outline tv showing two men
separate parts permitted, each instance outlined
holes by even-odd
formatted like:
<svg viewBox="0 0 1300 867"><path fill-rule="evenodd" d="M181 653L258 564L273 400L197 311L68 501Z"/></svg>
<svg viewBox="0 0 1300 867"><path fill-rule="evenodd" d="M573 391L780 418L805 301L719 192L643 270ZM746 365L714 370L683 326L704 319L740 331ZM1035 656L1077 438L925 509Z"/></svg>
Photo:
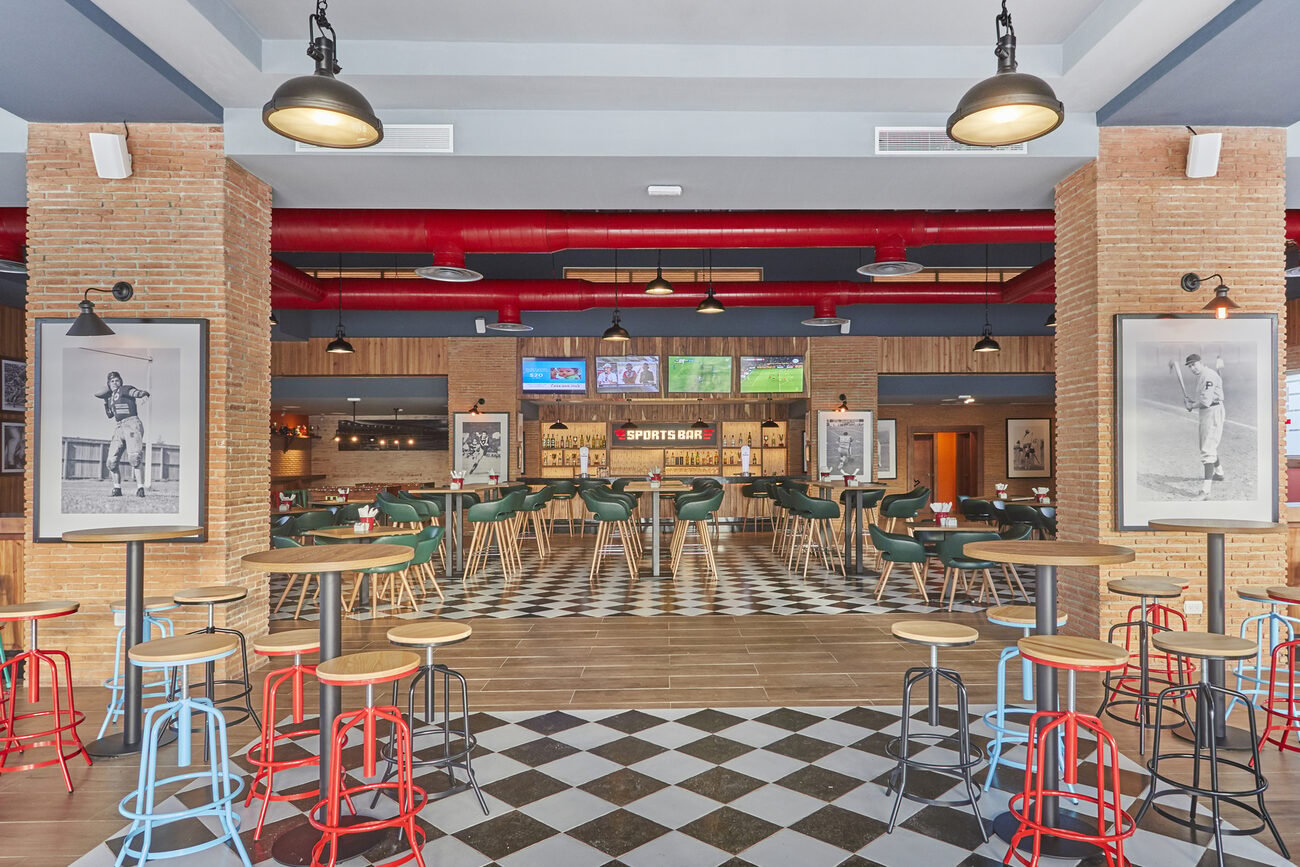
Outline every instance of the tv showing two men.
<svg viewBox="0 0 1300 867"><path fill-rule="evenodd" d="M597 356L595 365L597 393L633 393L637 392L656 393L660 392L659 356Z"/></svg>

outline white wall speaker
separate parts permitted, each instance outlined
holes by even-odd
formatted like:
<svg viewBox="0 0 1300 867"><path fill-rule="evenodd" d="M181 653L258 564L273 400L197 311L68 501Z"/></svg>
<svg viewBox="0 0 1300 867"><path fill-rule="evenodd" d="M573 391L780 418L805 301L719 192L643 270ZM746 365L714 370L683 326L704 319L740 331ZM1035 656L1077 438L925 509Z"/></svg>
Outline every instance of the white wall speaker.
<svg viewBox="0 0 1300 867"><path fill-rule="evenodd" d="M1222 133L1193 134L1190 140L1185 173L1188 178L1199 178L1214 177L1217 173L1222 141Z"/></svg>
<svg viewBox="0 0 1300 867"><path fill-rule="evenodd" d="M476 317L474 321L475 329L476 333L482 335L486 333L486 321L485 317Z"/></svg>
<svg viewBox="0 0 1300 867"><path fill-rule="evenodd" d="M132 173L132 161L125 136L112 133L90 133L92 152L98 176L107 179L121 179L129 177Z"/></svg>

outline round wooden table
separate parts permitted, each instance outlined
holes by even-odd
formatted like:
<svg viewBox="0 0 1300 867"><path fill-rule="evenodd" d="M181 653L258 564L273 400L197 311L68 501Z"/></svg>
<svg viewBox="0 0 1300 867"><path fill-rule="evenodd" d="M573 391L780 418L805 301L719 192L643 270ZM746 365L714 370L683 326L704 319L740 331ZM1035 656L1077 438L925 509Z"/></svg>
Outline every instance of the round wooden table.
<svg viewBox="0 0 1300 867"><path fill-rule="evenodd" d="M144 641L144 542L190 539L203 535L204 528L195 526L136 526L68 531L62 535L63 542L92 544L125 543L127 548L126 565L125 622L127 651ZM121 732L108 735L86 745L87 753L96 758L108 758L139 753L141 749L143 716L142 697L142 668L128 663L125 667L123 727Z"/></svg>
<svg viewBox="0 0 1300 867"><path fill-rule="evenodd" d="M344 526L328 527L309 531L309 535L316 537L323 537L338 540L346 540L353 539L361 541L368 541L372 539L391 536L398 536L417 535L420 531L407 528L376 526L364 532L356 533L352 526Z"/></svg>
<svg viewBox="0 0 1300 867"><path fill-rule="evenodd" d="M1201 533L1207 535L1207 610L1208 632L1225 634L1226 623L1225 558L1225 534L1265 534L1282 532L1285 525L1278 523L1227 519L1192 519L1154 519L1148 523L1152 529L1173 532ZM1248 730L1227 725L1224 712L1225 704L1223 695L1216 693L1215 736L1216 745L1219 749L1248 750L1253 746ZM1210 682L1223 689L1226 681L1225 660L1206 660ZM1187 740L1192 740L1192 731L1185 726L1174 730L1175 734Z"/></svg>
<svg viewBox="0 0 1300 867"><path fill-rule="evenodd" d="M1130 548L1099 544L1056 541L1023 540L972 542L963 546L964 555L975 559L1037 567L1036 635L1051 635L1057 632L1057 601L1056 570L1058 566L1089 566L1121 564L1135 560L1135 552ZM1096 828L1096 819L1079 815L1061 808L1058 798L1045 798L1042 807L1043 823L1051 827L1086 832ZM1057 669L1039 664L1036 668L1036 710L1054 712L1059 709ZM1041 854L1053 857L1083 858L1099 850L1093 844L1057 837L1043 837L1041 841ZM1044 753L1043 772L1044 788L1061 791L1058 749L1046 749ZM1010 843L1019 827L1019 820L1009 811L994 818L994 828L999 837ZM1033 851L1031 838L1022 842L1020 849Z"/></svg>
<svg viewBox="0 0 1300 867"><path fill-rule="evenodd" d="M444 497L443 521L445 526L443 541L445 568L446 573L450 578L463 572L463 544L462 521L463 507L462 498L468 494L499 489L503 485L465 484L461 488L441 487L412 489L408 492L413 496L439 495Z"/></svg>
<svg viewBox="0 0 1300 867"><path fill-rule="evenodd" d="M850 485L842 481L817 481L809 484L827 492L844 491L851 502L847 503L844 512L844 557L847 571L851 570L854 575L863 576L863 538L866 532L862 499L864 493L882 491L887 487L881 484L866 482Z"/></svg>
<svg viewBox="0 0 1300 867"><path fill-rule="evenodd" d="M415 550L405 546L378 544L343 544L277 549L246 555L241 559L245 565L266 573L318 574L320 583L319 660L323 662L341 656L342 605L342 572L409 563ZM293 827L278 835L272 846L272 857L282 865L305 865L311 863L313 848L322 835L302 816ZM329 758L333 724L340 712L341 688L321 683L319 690L320 714L319 721L320 791L327 792L330 778ZM384 835L382 830L373 834L342 835L338 844L340 861L361 854L373 846ZM353 823L367 821L369 817L357 817L346 821Z"/></svg>

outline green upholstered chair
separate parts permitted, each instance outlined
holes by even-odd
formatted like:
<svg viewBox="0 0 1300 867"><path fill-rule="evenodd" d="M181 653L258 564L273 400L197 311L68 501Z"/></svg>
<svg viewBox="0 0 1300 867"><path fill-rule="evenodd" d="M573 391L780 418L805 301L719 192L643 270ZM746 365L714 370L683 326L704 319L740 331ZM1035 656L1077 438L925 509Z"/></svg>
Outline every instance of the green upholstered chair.
<svg viewBox="0 0 1300 867"><path fill-rule="evenodd" d="M965 575L970 572L978 572L982 575L980 593L977 601L982 603L991 590L995 605L1001 604L990 573L997 564L991 561L976 559L966 556L963 549L966 544L979 541L997 541L1000 537L996 532L965 531L948 533L938 544L938 557L944 568L944 582L939 605L943 605L944 595L948 595L948 611L952 610L955 600L956 584L959 579L969 595L969 583Z"/></svg>
<svg viewBox="0 0 1300 867"><path fill-rule="evenodd" d="M632 509L626 500L610 491L599 491L590 488L579 490L579 495L596 522L597 529L588 582L594 585L607 544L613 544L613 535L617 533L631 577L634 581L638 571L638 559L637 550L632 539L631 520Z"/></svg>
<svg viewBox="0 0 1300 867"><path fill-rule="evenodd" d="M833 571L838 560L840 575L846 574L842 550L834 525L841 515L839 505L834 500L812 497L792 489L788 494L788 501L794 517L793 539L786 567L793 571L796 561L802 561L802 574L806 577L812 551L817 551L826 569Z"/></svg>
<svg viewBox="0 0 1300 867"><path fill-rule="evenodd" d="M358 575L368 575L370 579L370 602L372 615L378 613L377 605L380 598L385 598L395 611L401 608L403 596L408 600L413 611L418 611L418 606L409 581L409 563L358 570ZM410 547L414 553L418 543L418 537L414 534L377 537L372 544L386 544ZM349 611L353 608L362 582L358 579L348 602Z"/></svg>
<svg viewBox="0 0 1300 867"><path fill-rule="evenodd" d="M873 523L868 528L873 547L878 551L884 564L875 589L875 600L879 601L895 564L908 564L918 590L927 604L929 600L922 568L926 560L926 552L922 543L909 535L890 533Z"/></svg>
<svg viewBox="0 0 1300 867"><path fill-rule="evenodd" d="M463 581L476 574L480 569L485 568L495 543L504 578L509 579L522 575L522 563L515 544L514 520L515 514L522 500L522 495L511 494L503 498L475 504L466 510L465 519L474 529L467 555Z"/></svg>
<svg viewBox="0 0 1300 867"><path fill-rule="evenodd" d="M705 557L708 576L717 579L717 568L709 522L721 506L724 496L723 490L710 491L702 490L703 496L680 497L674 502L675 522L673 535L670 542L672 574L675 580L680 563L686 551L686 542L689 531L693 526L700 540L699 553Z"/></svg>

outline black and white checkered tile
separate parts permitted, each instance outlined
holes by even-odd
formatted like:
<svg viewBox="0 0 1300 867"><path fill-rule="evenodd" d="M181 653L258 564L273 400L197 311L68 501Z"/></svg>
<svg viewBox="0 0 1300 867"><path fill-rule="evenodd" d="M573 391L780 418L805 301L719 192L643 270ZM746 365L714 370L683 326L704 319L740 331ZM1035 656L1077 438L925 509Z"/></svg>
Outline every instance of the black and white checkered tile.
<svg viewBox="0 0 1300 867"><path fill-rule="evenodd" d="M970 810L903 802L895 832L884 833L894 800L884 792L892 765L884 747L900 727L898 709L870 707L814 708L516 712L478 713L471 719L480 743L473 763L491 812L485 817L470 791L428 804L420 816L428 836L421 852L430 867L552 867L746 867L909 865L959 867L1001 864L1007 845L996 838L983 844ZM1216 857L1207 834L1192 840L1188 832L1151 814L1126 846L1126 856L1138 867L1209 867ZM270 845L309 802L273 804L261 842L251 840L256 807L241 810L246 845L256 865L271 864ZM1224 846L1233 867L1288 864L1252 837L1228 837ZM1010 792L1022 787L1023 771L1001 771L979 805L986 820L1005 809ZM958 780L933 772L912 772L916 793L934 799L950 798ZM179 867L220 867L239 863L227 848L171 861ZM1131 811L1146 779L1135 764L1125 759L1121 774L1125 804ZM175 842L211 839L212 825L192 820L178 824L166 837ZM76 862L77 867L106 867L120 846L120 833ZM353 864L380 864L405 851L405 843L391 831L389 840ZM315 768L286 773L285 784L311 786ZM444 785L437 771L417 778L432 791ZM974 741L983 746L988 729L973 721ZM202 795L184 790L161 809ZM925 727L918 711L914 731L935 731ZM303 749L314 750L313 738L301 741ZM939 721L955 723L950 710ZM1079 780L1094 778L1086 767Z"/></svg>
<svg viewBox="0 0 1300 867"><path fill-rule="evenodd" d="M687 562L675 582L667 574L659 580L649 576L648 553L637 581L630 581L621 553L606 558L595 588L587 580L593 537L554 536L554 551L544 564L539 564L531 542L526 545L524 578L505 583L494 560L489 571L465 582L439 575L445 601L431 591L416 614L407 609L396 616L407 618L434 616L451 619L584 616L588 617L722 614L733 616L753 614L928 613L939 611L939 568L932 570L928 588L930 603L924 602L906 568L895 570L879 602L874 597L877 573L847 578L825 570L814 560L807 577L786 570L786 560L771 553L768 533L733 533L724 529L717 550L718 580L705 580L698 562ZM273 620L293 619L300 589L294 588ZM954 611L978 612L986 606L959 591ZM302 609L302 620L317 620L317 607L309 600ZM1021 578L1031 599L1034 589L1032 570L1021 570ZM1003 579L997 574L996 581L1002 602L1023 601L1010 599ZM272 600L278 599L287 579L277 578L272 585ZM378 616L392 616L393 610L382 605ZM368 619L376 615L359 610L353 617ZM667 537L662 567L667 573Z"/></svg>

